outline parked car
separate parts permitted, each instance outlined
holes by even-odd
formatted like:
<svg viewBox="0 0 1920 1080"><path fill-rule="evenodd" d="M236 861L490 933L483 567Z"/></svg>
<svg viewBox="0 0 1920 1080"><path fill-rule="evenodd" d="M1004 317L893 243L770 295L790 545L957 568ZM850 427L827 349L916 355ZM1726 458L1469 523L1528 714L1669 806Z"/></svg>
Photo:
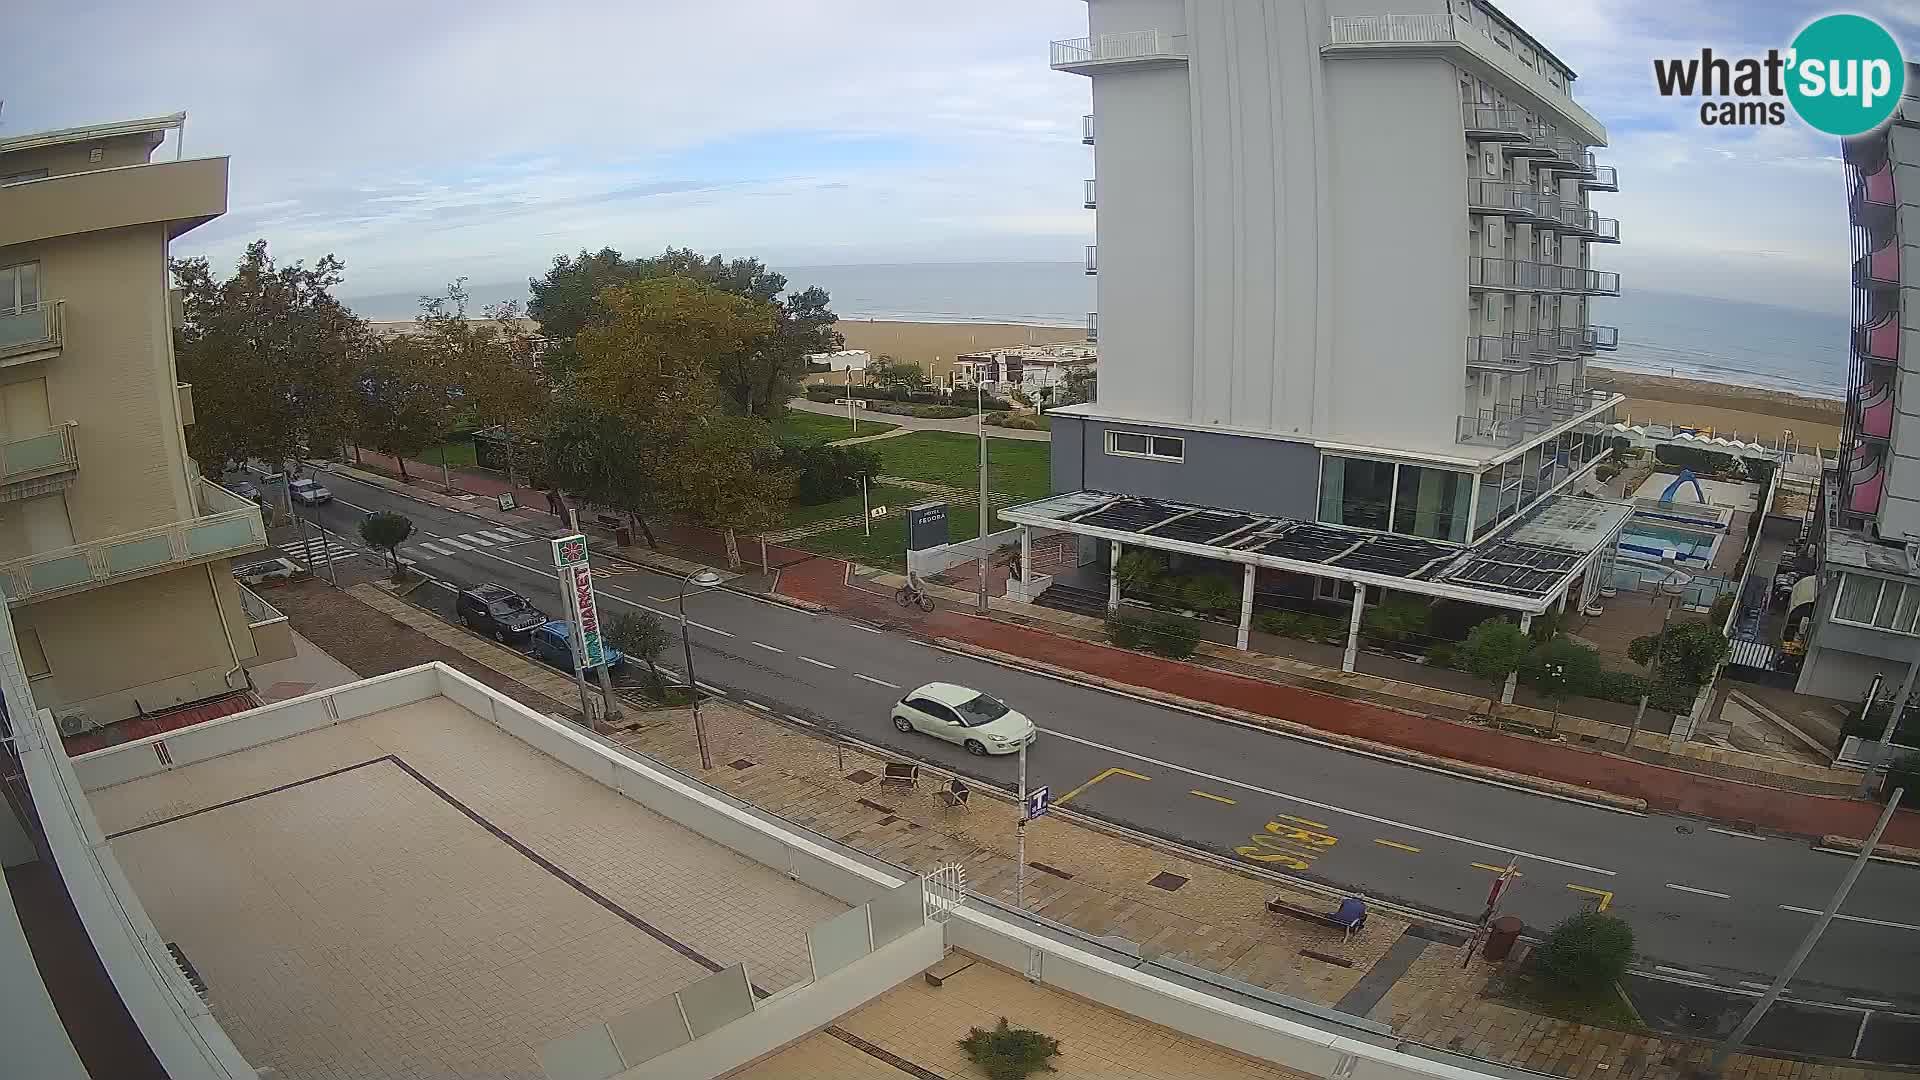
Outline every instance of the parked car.
<svg viewBox="0 0 1920 1080"><path fill-rule="evenodd" d="M525 641L535 628L547 623L547 617L522 595L498 583L487 583L459 593L456 600L456 614L460 622L471 630L491 637L500 642Z"/></svg>
<svg viewBox="0 0 1920 1080"><path fill-rule="evenodd" d="M263 501L259 491L253 483L245 480L236 480L223 485L232 493L246 500L258 503Z"/></svg>
<svg viewBox="0 0 1920 1080"><path fill-rule="evenodd" d="M288 488L294 501L307 505L320 505L333 502L333 493L313 479L299 479L291 481Z"/></svg>
<svg viewBox="0 0 1920 1080"><path fill-rule="evenodd" d="M1038 729L1027 717L987 694L954 684L933 681L915 690L901 699L892 709L892 723L902 733L920 731L961 745L970 753L978 756L1011 753L1033 742Z"/></svg>
<svg viewBox="0 0 1920 1080"><path fill-rule="evenodd" d="M580 670L572 652L571 625L568 621L554 620L534 629L530 636L533 655L542 661L569 672ZM620 667L626 658L618 649L603 644L607 666L610 671ZM596 667L585 669L590 672L598 671Z"/></svg>

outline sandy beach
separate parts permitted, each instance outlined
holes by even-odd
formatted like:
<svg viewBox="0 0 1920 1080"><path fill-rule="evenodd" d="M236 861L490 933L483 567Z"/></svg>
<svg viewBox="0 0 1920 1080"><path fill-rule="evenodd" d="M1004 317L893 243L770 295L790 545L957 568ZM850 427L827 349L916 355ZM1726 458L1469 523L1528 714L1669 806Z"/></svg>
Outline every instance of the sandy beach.
<svg viewBox="0 0 1920 1080"><path fill-rule="evenodd" d="M1621 416L1634 422L1678 423L1712 428L1717 433L1771 442L1789 429L1800 442L1834 446L1840 438L1841 401L1800 396L1772 390L1604 369L1602 356L1592 371L1627 396ZM944 376L956 354L978 349L1084 339L1082 327L1045 327L984 323L941 323L844 320L836 325L850 347L921 364L933 378Z"/></svg>

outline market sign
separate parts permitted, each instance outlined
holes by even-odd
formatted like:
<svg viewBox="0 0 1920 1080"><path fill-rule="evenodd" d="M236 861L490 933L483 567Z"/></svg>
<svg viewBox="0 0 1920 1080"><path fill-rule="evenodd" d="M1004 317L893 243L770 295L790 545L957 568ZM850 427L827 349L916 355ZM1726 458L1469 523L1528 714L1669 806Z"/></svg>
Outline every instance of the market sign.
<svg viewBox="0 0 1920 1080"><path fill-rule="evenodd" d="M583 535L576 534L552 540L553 565L558 568L587 565L588 560L587 538Z"/></svg>
<svg viewBox="0 0 1920 1080"><path fill-rule="evenodd" d="M595 601L590 565L582 563L566 569L571 606L576 617L574 621L576 627L574 644L583 658L582 668L599 668L605 660L604 644Z"/></svg>

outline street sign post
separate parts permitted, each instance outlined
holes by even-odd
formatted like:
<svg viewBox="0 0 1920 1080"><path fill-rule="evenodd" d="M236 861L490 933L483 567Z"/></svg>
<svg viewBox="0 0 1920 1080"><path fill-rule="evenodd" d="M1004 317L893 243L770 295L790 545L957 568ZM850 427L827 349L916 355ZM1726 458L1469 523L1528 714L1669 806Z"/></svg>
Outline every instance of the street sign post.
<svg viewBox="0 0 1920 1080"><path fill-rule="evenodd" d="M515 510L518 506L515 494L510 491L505 492L501 492L497 497L498 504L501 511L506 512Z"/></svg>
<svg viewBox="0 0 1920 1080"><path fill-rule="evenodd" d="M1028 793L1025 799L1025 814L1026 820L1034 820L1047 814L1050 808L1050 788L1046 786L1041 786Z"/></svg>

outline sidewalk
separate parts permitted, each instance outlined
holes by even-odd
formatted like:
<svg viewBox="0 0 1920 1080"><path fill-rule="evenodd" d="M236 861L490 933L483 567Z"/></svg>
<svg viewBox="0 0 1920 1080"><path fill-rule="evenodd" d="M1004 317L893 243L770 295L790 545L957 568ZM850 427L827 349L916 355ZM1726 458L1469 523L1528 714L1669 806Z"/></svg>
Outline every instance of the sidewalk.
<svg viewBox="0 0 1920 1080"><path fill-rule="evenodd" d="M1497 967L1476 960L1462 972L1460 948L1378 907L1356 939L1265 912L1263 900L1278 893L1297 903L1330 907L1333 897L1275 886L1222 865L1182 858L1166 845L1133 839L1064 811L1029 825L1026 908L1089 935L1127 938L1146 958L1167 957L1317 1004L1363 1010L1407 1041L1581 1080L1679 1080L1712 1049L1706 1042L1652 1037L1541 1017L1480 996ZM1008 799L983 797L968 811L941 811L931 797L940 778L924 778L915 789L883 788L876 777L883 759L849 747L840 755L823 739L725 702L705 710L718 767L703 775L685 709L651 711L614 740L852 847L919 870L961 862L972 888L1012 904L1015 873L1011 851L1017 810ZM339 641L369 665L363 676L426 653L457 653L463 670L483 670L497 680L521 658L487 640L444 626L369 587L347 594L315 585L292 617L324 644ZM1744 1055L1733 1058L1724 1075L1732 1080L1863 1080L1897 1073ZM544 697L508 680L500 688L532 704Z"/></svg>
<svg viewBox="0 0 1920 1080"><path fill-rule="evenodd" d="M881 412L862 412L861 417L899 426L898 430L871 436L863 436L838 441L836 445L859 443L928 430L958 432L970 435L978 434L979 422L972 417L945 419L931 419ZM988 438L1002 438L1023 441L1051 441L1051 432L1044 430L1027 430L1004 428L986 425ZM844 418L848 414L845 407L812 400L803 396L789 401L789 407L801 411Z"/></svg>

